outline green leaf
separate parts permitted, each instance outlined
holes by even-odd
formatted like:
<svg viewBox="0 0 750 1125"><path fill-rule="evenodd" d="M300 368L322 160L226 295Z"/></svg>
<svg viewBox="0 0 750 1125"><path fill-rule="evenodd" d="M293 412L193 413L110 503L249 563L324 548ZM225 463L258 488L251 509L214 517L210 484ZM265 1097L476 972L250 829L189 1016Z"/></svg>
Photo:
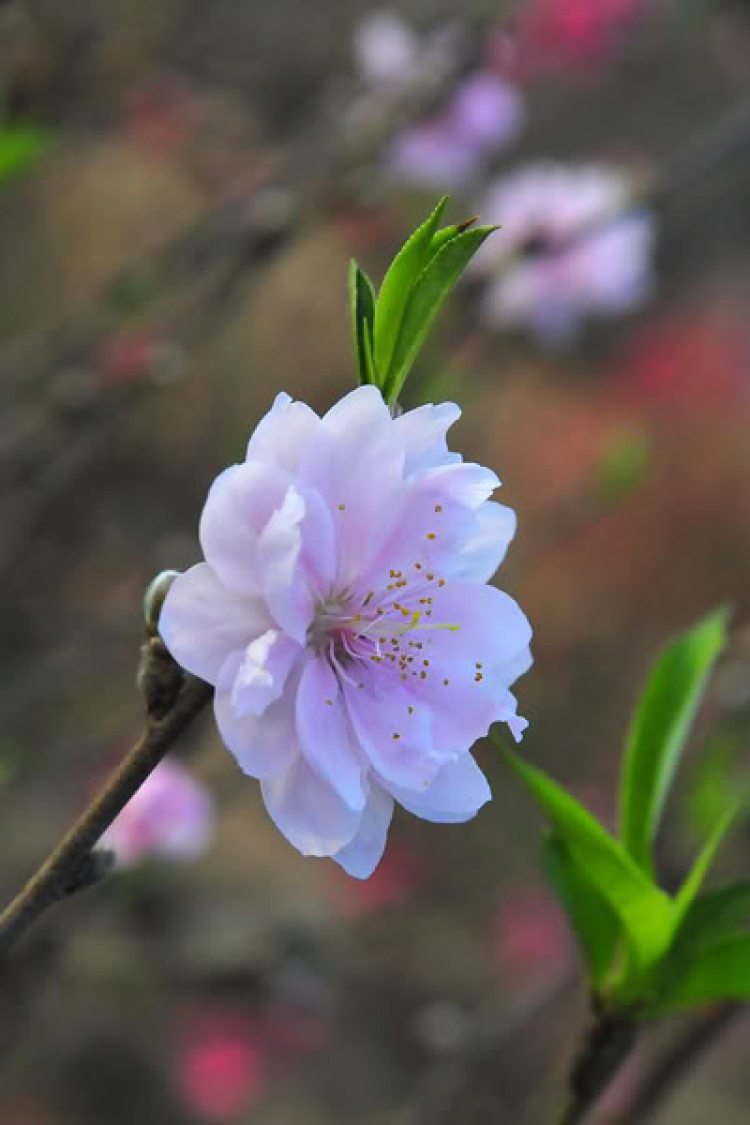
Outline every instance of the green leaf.
<svg viewBox="0 0 750 1125"><path fill-rule="evenodd" d="M682 924L701 888L712 863L727 832L736 819L744 803L744 796L739 795L717 822L697 858L675 899L676 921L677 928Z"/></svg>
<svg viewBox="0 0 750 1125"><path fill-rule="evenodd" d="M448 202L448 197L444 196L426 221L408 239L391 264L384 279L377 299L373 339L375 365L383 387L388 377L391 361L409 296L415 282L430 259L431 253L430 247L442 214Z"/></svg>
<svg viewBox="0 0 750 1125"><path fill-rule="evenodd" d="M372 356L372 342L375 314L375 292L371 281L353 259L350 263L349 279L350 302L355 353L360 383L377 383Z"/></svg>
<svg viewBox="0 0 750 1125"><path fill-rule="evenodd" d="M563 840L578 868L583 872L615 912L628 936L634 965L641 971L652 964L664 953L672 938L674 927L673 904L667 895L657 887L627 853L577 801L554 781L507 750L510 763L549 817L555 830Z"/></svg>
<svg viewBox="0 0 750 1125"><path fill-rule="evenodd" d="M725 642L727 614L723 609L712 614L681 635L664 651L650 675L632 721L627 743L622 782L621 837L628 852L645 871L653 871L652 846L667 796L710 671Z"/></svg>
<svg viewBox="0 0 750 1125"><path fill-rule="evenodd" d="M695 899L690 906L675 937L674 948L676 954L699 950L718 941L737 936L750 925L750 882L738 882L711 891Z"/></svg>
<svg viewBox="0 0 750 1125"><path fill-rule="evenodd" d="M48 131L32 126L14 126L0 129L0 181L6 180L20 173L42 156L52 144L52 136Z"/></svg>
<svg viewBox="0 0 750 1125"><path fill-rule="evenodd" d="M545 842L543 852L543 865L549 881L568 916L582 948L591 983L597 988L603 984L615 958L623 932L617 916L603 896L573 857L560 837L552 833Z"/></svg>
<svg viewBox="0 0 750 1125"><path fill-rule="evenodd" d="M464 271L468 263L484 241L498 227L484 226L462 231L453 235L430 260L415 284L408 298L392 353L389 367L383 383L384 396L389 404L396 402L409 372L438 312L452 288Z"/></svg>
<svg viewBox="0 0 750 1125"><path fill-rule="evenodd" d="M673 964L668 983L664 983L662 993L651 1006L651 1014L662 1014L697 1005L725 1000L750 998L750 932L721 940L703 948L693 961L680 961Z"/></svg>

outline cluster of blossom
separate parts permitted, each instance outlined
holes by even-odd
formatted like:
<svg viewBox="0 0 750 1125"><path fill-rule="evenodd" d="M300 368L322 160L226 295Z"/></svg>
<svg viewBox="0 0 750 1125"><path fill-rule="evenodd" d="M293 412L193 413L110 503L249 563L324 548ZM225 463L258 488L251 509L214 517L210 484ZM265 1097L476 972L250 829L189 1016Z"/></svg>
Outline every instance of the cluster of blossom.
<svg viewBox="0 0 750 1125"><path fill-rule="evenodd" d="M481 303L481 317L492 327L524 327L545 344L565 344L575 337L587 316L616 314L638 306L646 299L653 283L652 249L655 232L653 216L644 211L627 211L630 186L628 177L615 169L589 165L574 168L555 164L538 164L504 176L493 184L479 206L484 221L502 225L502 237L486 242L469 268L486 282Z"/></svg>
<svg viewBox="0 0 750 1125"><path fill-rule="evenodd" d="M168 759L161 763L131 799L103 837L103 845L114 850L121 865L132 866L152 856L176 859L191 859L203 853L209 845L213 832L214 815L212 798L208 790L176 762Z"/></svg>
<svg viewBox="0 0 750 1125"><path fill-rule="evenodd" d="M391 174L401 181L425 187L452 188L464 186L476 176L486 155L505 146L520 132L525 116L523 96L517 87L491 70L482 68L464 78L456 87L447 103L440 111L401 131L392 141L387 160ZM431 59L439 46L443 58L450 55L454 39L449 28L437 33L424 45L400 18L389 12L375 12L366 17L356 30L354 45L360 74L374 92L418 81L427 60Z"/></svg>
<svg viewBox="0 0 750 1125"><path fill-rule="evenodd" d="M473 265L475 276L486 279L480 303L483 322L494 328L523 327L541 342L560 346L574 339L587 315L612 316L638 307L648 295L653 281L651 261L656 222L651 214L627 212L630 185L627 174L612 168L539 163L504 175L490 187L478 208L483 222L496 223L502 228L498 238L489 241ZM599 56L641 5L631 0L537 0L526 5L519 18L516 36L510 45L508 34L489 36L484 68L460 81L443 111L400 132L392 141L387 158L390 172L404 182L443 189L468 188L477 181L488 153L496 153L519 133L525 121L524 100L519 88L500 76L502 72L533 73L527 57L551 39L583 58ZM419 40L397 17L381 12L360 24L356 44L360 68L371 84L393 82L396 76L414 73L419 55Z"/></svg>
<svg viewBox="0 0 750 1125"><path fill-rule="evenodd" d="M363 386L348 394L323 417L281 393L250 439L245 463L228 468L212 485L199 526L205 560L173 581L160 617L160 631L172 655L183 667L216 686L215 713L223 739L245 772L259 779L266 808L279 829L304 855L331 856L350 874L365 879L382 857L395 800L418 816L438 822L461 822L473 817L492 794L470 748L496 721L505 722L517 739L526 725L508 688L531 663L529 622L512 599L489 584L516 529L513 512L489 499L499 482L495 474L448 451L445 433L461 412L453 404L427 405L393 418L376 386Z"/></svg>

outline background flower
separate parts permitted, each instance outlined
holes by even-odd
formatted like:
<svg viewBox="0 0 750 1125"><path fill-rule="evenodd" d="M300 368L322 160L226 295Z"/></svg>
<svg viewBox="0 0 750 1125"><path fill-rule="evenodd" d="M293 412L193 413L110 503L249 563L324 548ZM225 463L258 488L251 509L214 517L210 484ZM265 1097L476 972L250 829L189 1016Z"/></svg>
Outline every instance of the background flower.
<svg viewBox="0 0 750 1125"><path fill-rule="evenodd" d="M525 726L508 687L530 665L529 625L514 600L487 584L502 559L516 526L513 512L487 499L499 483L495 474L448 451L444 434L460 413L454 405L425 406L393 419L378 390L368 385L351 392L322 418L282 394L252 436L245 463L228 468L212 485L199 529L206 560L175 580L165 603L159 627L171 652L184 667L216 685L215 708L221 735L245 772L260 779L264 801L276 825L303 854L334 857L350 874L366 878L381 858L395 799L418 816L441 822L467 821L490 798L490 790L469 749L494 721L506 721L517 739Z"/></svg>
<svg viewBox="0 0 750 1125"><path fill-rule="evenodd" d="M208 847L213 829L213 803L210 793L176 761L167 758L158 766L125 807L103 837L103 845L114 849L121 864L132 865L152 855L174 858L192 858L200 854Z"/></svg>
<svg viewBox="0 0 750 1125"><path fill-rule="evenodd" d="M645 212L630 212L607 222L609 216L619 213L627 203L629 184L627 177L617 170L594 166L571 168L553 164L532 165L497 181L479 206L483 222L501 224L502 230L482 248L469 268L489 279L482 303L482 318L496 327L525 325L534 335L549 343L565 343L574 337L586 315L611 315L639 306L649 294L653 280L651 254L654 237L654 219Z"/></svg>

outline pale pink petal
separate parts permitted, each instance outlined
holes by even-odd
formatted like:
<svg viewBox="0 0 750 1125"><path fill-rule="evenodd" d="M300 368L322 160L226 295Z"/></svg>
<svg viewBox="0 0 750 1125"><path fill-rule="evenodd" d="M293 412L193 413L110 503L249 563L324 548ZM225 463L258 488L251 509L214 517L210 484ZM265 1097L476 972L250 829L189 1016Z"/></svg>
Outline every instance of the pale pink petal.
<svg viewBox="0 0 750 1125"><path fill-rule="evenodd" d="M283 692L289 672L303 650L298 643L275 629L269 629L255 640L246 648L232 688L232 706L237 717L242 718L248 715L260 716Z"/></svg>
<svg viewBox="0 0 750 1125"><path fill-rule="evenodd" d="M320 425L320 417L304 403L292 400L288 394L280 393L276 398L271 409L259 423L250 440L247 451L247 461L258 460L277 467L291 474L295 474L299 468L300 461L305 449Z"/></svg>
<svg viewBox="0 0 750 1125"><path fill-rule="evenodd" d="M282 503L289 484L289 476L273 466L254 462L229 467L216 478L210 490L200 521L200 540L207 561L227 587L241 593L258 595L261 591L256 566L256 550L260 535L273 513Z"/></svg>
<svg viewBox="0 0 750 1125"><path fill-rule="evenodd" d="M387 833L393 813L393 798L379 784L373 783L370 786L369 798L356 834L349 844L333 855L334 860L341 865L348 874L360 879L368 878L380 862L385 848Z"/></svg>
<svg viewBox="0 0 750 1125"><path fill-rule="evenodd" d="M451 402L437 405L427 404L406 412L394 420L393 428L403 443L406 457L404 468L404 473L407 478L422 469L441 464L461 462L460 454L450 452L447 447L446 436L447 430L459 419L461 412L459 407Z"/></svg>
<svg viewBox="0 0 750 1125"><path fill-rule="evenodd" d="M259 716L248 714L239 717L232 702L233 689L242 660L242 652L228 658L221 671L214 701L216 720L224 743L234 756L243 772L257 778L274 777L287 771L301 752L296 729L294 710L298 675L295 669L292 682L288 683L287 690Z"/></svg>
<svg viewBox="0 0 750 1125"><path fill-rule="evenodd" d="M432 716L429 708L416 706L410 693L398 679L378 685L373 675L361 688L355 684L345 683L343 687L350 718L361 749L373 767L382 777L411 790L424 790L440 768L440 759L435 755L432 734Z"/></svg>
<svg viewBox="0 0 750 1125"><path fill-rule="evenodd" d="M170 588L159 618L159 631L171 654L186 670L215 685L221 666L229 654L243 648L256 636L268 627L270 619L264 600L228 591L208 564L200 563L175 579Z"/></svg>
<svg viewBox="0 0 750 1125"><path fill-rule="evenodd" d="M486 778L470 753L464 753L456 760L445 763L431 783L422 793L416 794L387 782L383 782L393 796L410 812L424 819L445 823L461 823L473 818L481 806L491 799L491 793Z"/></svg>
<svg viewBox="0 0 750 1125"><path fill-rule="evenodd" d="M516 529L516 516L512 509L492 501L486 501L477 512L478 526L475 532L460 549L451 570L452 578L459 581L485 583L490 580L503 560Z"/></svg>
<svg viewBox="0 0 750 1125"><path fill-rule="evenodd" d="M305 502L297 489L291 485L287 491L282 504L272 515L258 540L256 562L259 583L275 621L283 629L298 643L303 644L314 613L312 594L306 576L298 564L301 547L301 525L306 513Z"/></svg>
<svg viewBox="0 0 750 1125"><path fill-rule="evenodd" d="M262 781L262 794L269 813L277 827L303 855L331 856L340 851L356 835L362 816L362 810L352 810L310 766L304 756L300 756L284 775Z"/></svg>
<svg viewBox="0 0 750 1125"><path fill-rule="evenodd" d="M318 773L352 809L362 810L366 798L363 786L363 771L337 679L326 659L320 656L308 662L303 672L297 697L296 711L297 727L303 754Z"/></svg>

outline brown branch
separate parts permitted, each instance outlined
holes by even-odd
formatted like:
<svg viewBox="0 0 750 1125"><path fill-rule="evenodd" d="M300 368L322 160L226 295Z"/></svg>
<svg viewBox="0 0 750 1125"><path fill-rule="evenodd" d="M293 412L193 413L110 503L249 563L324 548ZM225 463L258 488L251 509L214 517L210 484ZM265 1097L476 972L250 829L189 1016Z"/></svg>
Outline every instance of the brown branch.
<svg viewBox="0 0 750 1125"><path fill-rule="evenodd" d="M212 697L213 688L199 679L185 675L173 661L159 639L152 637L144 647L139 682L146 698L148 717L146 727L141 737L93 800L23 889L0 916L0 957L7 955L13 946L48 908L73 894L101 880L110 864L108 853L93 850L100 838L160 762L168 749L196 717Z"/></svg>

